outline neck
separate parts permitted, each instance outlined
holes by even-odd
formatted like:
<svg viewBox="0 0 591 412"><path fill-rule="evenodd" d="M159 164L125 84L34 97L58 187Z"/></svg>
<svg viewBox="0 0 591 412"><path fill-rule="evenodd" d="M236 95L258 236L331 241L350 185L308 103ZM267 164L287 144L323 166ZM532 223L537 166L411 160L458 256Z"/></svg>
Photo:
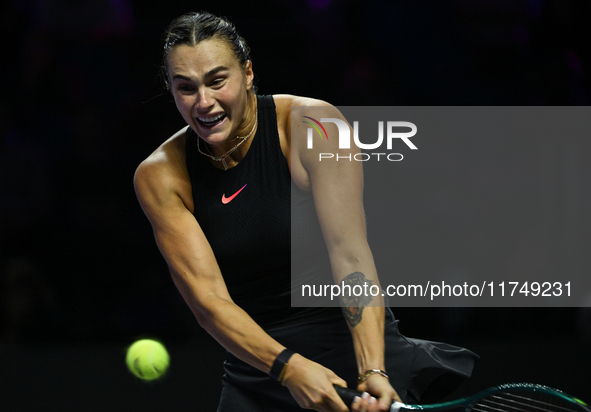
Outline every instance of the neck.
<svg viewBox="0 0 591 412"><path fill-rule="evenodd" d="M255 126L256 120L257 101L256 97L253 92L249 91L247 95L247 102L244 114L243 119L241 123L236 132L236 136L243 137L249 135Z"/></svg>

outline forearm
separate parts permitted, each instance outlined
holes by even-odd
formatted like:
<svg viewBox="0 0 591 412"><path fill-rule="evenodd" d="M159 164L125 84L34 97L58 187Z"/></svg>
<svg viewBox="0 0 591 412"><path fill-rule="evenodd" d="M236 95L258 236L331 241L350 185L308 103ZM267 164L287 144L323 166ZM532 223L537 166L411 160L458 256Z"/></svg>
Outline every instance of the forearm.
<svg viewBox="0 0 591 412"><path fill-rule="evenodd" d="M210 334L226 349L240 359L263 372L268 373L277 355L285 348L266 333L244 310L234 303L230 296L212 250L208 242L193 216L183 212L180 217L173 218L174 226L170 222L167 226L154 224L156 242L169 267L172 278L180 293L202 327Z"/></svg>
<svg viewBox="0 0 591 412"><path fill-rule="evenodd" d="M359 373L364 372L369 369L378 369L385 370L384 359L384 330L385 314L384 303L379 282L371 253L366 243L353 248L357 253L350 251L340 256L333 256L333 269L336 283L350 285L352 293L354 287L358 286L357 290L362 290L363 294L353 293L349 296L347 291L342 297L342 309L352 335Z"/></svg>
<svg viewBox="0 0 591 412"><path fill-rule="evenodd" d="M202 327L227 350L239 359L268 374L275 359L285 347L269 336L245 311L230 300L210 295L205 297L197 295L191 287L181 279L173 274L173 278L177 287Z"/></svg>
<svg viewBox="0 0 591 412"><path fill-rule="evenodd" d="M370 369L376 369L385 370L384 357L384 334L385 312L383 305L375 306L375 298L370 295L362 297L353 296L355 299L348 302L345 296L344 298L343 313L347 321L353 339L359 375L360 374ZM348 279L354 284L376 284L364 276L363 272L354 272L345 278L345 283Z"/></svg>
<svg viewBox="0 0 591 412"><path fill-rule="evenodd" d="M358 369L358 373L361 374L370 369L375 369L386 370L384 360L384 307L370 307L364 309L362 319L354 326L349 322L349 326L353 339ZM342 308L346 312L348 308Z"/></svg>

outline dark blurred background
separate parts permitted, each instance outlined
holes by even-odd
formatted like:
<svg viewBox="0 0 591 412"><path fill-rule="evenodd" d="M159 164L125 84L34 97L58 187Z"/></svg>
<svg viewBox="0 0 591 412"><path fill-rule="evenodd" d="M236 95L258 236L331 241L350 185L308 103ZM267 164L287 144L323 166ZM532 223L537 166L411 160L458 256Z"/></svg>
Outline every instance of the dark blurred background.
<svg viewBox="0 0 591 412"><path fill-rule="evenodd" d="M447 0L363 1L309 0L168 2L160 3L125 0L9 0L2 3L0 34L5 63L0 67L0 360L1 411L93 410L216 410L224 352L199 326L175 288L153 240L150 226L135 198L131 180L136 166L168 137L184 125L158 77L162 34L170 20L187 11L206 10L230 18L250 44L260 94L287 93L320 98L336 105L590 105L591 2L582 0ZM584 399L591 399L591 315L587 308L455 308L437 309L395 309L403 334L464 345L483 356L472 379L459 390L458 396L508 381L531 381L559 387ZM171 371L163 380L146 385L125 371L124 348L136 339L145 336L159 338L171 349Z"/></svg>

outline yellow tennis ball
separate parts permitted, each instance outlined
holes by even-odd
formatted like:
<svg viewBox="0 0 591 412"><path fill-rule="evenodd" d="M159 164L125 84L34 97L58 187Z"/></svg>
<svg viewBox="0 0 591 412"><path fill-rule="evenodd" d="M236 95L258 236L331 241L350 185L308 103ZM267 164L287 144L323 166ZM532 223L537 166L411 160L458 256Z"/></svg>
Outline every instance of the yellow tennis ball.
<svg viewBox="0 0 591 412"><path fill-rule="evenodd" d="M130 371L139 378L145 380L153 380L159 378L165 373L169 366L169 355L166 349L160 342L149 339L137 340L128 349L126 357L126 363Z"/></svg>

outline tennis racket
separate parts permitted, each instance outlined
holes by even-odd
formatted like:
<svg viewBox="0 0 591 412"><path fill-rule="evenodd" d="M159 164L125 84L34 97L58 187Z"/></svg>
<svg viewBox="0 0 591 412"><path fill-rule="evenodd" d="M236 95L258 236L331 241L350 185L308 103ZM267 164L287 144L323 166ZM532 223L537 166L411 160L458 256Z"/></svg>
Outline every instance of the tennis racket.
<svg viewBox="0 0 591 412"><path fill-rule="evenodd" d="M478 412L591 412L591 408L584 402L561 391L543 385L523 383L503 384L486 390L472 396L448 402L424 405L411 405L393 401L390 411L395 412L415 411L420 410L438 412L438 411L455 410L467 412L473 411ZM334 385L337 392L348 406L352 405L353 397L362 395L358 391Z"/></svg>

